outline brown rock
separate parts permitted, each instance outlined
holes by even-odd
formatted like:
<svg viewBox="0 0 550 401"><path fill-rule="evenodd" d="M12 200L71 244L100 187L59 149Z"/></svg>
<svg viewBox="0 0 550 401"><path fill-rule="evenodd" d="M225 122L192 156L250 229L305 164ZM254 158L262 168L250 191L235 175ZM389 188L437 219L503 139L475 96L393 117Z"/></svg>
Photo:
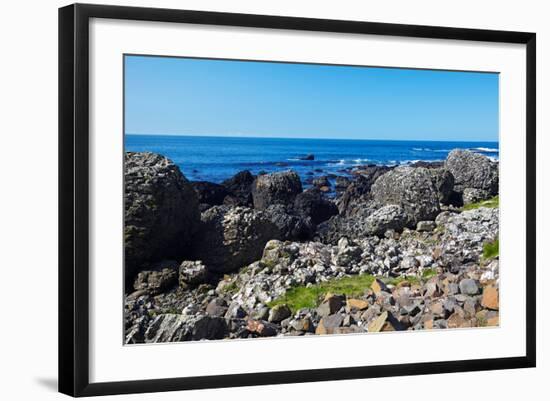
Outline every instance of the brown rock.
<svg viewBox="0 0 550 401"><path fill-rule="evenodd" d="M472 327L471 321L465 319L461 313L456 312L451 315L447 321L448 328L459 328Z"/></svg>
<svg viewBox="0 0 550 401"><path fill-rule="evenodd" d="M347 302L347 306L352 309L360 310L364 310L368 308L369 304L368 301L360 299L348 299Z"/></svg>
<svg viewBox="0 0 550 401"><path fill-rule="evenodd" d="M386 321L388 317L388 312L384 311L382 314L368 323L367 328L368 332L380 332L384 328Z"/></svg>
<svg viewBox="0 0 550 401"><path fill-rule="evenodd" d="M494 310L499 310L499 288L491 285L483 288L482 305L483 307Z"/></svg>

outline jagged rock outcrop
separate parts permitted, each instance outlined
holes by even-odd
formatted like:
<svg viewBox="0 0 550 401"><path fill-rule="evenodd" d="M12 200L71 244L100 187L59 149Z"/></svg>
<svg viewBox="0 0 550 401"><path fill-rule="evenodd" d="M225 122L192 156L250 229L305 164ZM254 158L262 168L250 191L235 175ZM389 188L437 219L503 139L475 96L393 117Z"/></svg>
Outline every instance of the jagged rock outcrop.
<svg viewBox="0 0 550 401"><path fill-rule="evenodd" d="M191 240L198 228L200 220L197 195L189 182L173 162L159 154L126 152L125 157L125 172L124 176L125 194L125 223L124 232L126 285L130 285L136 273L147 268L147 263L168 259L178 259L189 253Z"/></svg>

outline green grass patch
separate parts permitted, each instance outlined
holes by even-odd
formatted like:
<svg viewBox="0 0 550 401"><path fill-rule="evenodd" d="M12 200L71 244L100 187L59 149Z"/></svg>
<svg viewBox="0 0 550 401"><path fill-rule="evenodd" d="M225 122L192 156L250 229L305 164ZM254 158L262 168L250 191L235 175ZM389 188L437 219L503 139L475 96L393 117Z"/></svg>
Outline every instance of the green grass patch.
<svg viewBox="0 0 550 401"><path fill-rule="evenodd" d="M336 279L310 286L298 286L290 289L281 297L267 304L271 308L280 304L286 304L293 312L293 313L303 308L314 308L318 306L327 293L346 295L348 297L355 297L362 296L370 287L375 279L374 275L364 274ZM385 278L381 279L387 284L398 285L400 282L407 281L414 284L421 282L417 277L400 277L398 278Z"/></svg>
<svg viewBox="0 0 550 401"><path fill-rule="evenodd" d="M462 208L463 211L476 209L482 207L491 208L495 208L499 207L499 197L498 195L490 199L470 204L466 205Z"/></svg>
<svg viewBox="0 0 550 401"><path fill-rule="evenodd" d="M421 276L422 278L422 280L428 280L433 277L437 275L437 271L434 269L424 269Z"/></svg>
<svg viewBox="0 0 550 401"><path fill-rule="evenodd" d="M497 237L497 239L491 242L484 244L483 249L483 257L484 259L488 259L493 258L499 255L499 240Z"/></svg>

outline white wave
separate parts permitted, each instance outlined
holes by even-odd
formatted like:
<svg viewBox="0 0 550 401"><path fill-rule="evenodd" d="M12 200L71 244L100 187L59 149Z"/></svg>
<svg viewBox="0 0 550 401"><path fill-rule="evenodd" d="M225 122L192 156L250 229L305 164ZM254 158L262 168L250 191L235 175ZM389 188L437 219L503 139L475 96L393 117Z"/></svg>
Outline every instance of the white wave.
<svg viewBox="0 0 550 401"><path fill-rule="evenodd" d="M479 147L475 148L471 149L473 150L476 150L482 152L491 152L491 153L495 152L499 152L499 149L495 148Z"/></svg>

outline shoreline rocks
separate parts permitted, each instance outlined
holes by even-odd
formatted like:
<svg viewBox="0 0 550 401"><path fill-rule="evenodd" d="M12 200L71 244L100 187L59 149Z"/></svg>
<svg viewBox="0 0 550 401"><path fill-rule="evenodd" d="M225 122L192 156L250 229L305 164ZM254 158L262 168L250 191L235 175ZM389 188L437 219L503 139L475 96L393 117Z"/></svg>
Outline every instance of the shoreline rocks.
<svg viewBox="0 0 550 401"><path fill-rule="evenodd" d="M125 300L125 343L209 340L279 336L326 335L352 333L492 326L499 324L499 257L483 258L484 247L498 238L499 224L498 208L458 209L456 204L477 202L498 193L498 166L489 159L454 151L445 163L420 162L406 167L363 166L350 176L323 177L317 185L304 191L299 176L293 171L265 174L255 177L246 170L219 184L187 181L175 165L160 155L130 153L127 172L130 231L127 239L131 276ZM298 289L315 292L319 296L312 305L294 308L291 295ZM340 279L362 290L351 293L340 293L323 289L348 287L331 285ZM172 219L179 221L190 215L196 216L192 224L172 230ZM151 231L146 224L157 219L167 224L167 231ZM337 197L327 196L321 188L336 182ZM133 227L143 228L147 241L135 236ZM167 234L170 238L155 251L148 244L156 245ZM169 252L173 243L177 244L175 257Z"/></svg>

